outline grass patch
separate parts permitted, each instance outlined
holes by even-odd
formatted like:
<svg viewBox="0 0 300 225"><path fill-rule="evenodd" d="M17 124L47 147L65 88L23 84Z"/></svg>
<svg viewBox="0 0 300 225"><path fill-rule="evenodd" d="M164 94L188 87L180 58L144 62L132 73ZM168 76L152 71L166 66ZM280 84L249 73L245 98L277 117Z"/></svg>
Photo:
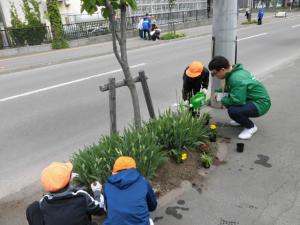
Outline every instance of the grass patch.
<svg viewBox="0 0 300 225"><path fill-rule="evenodd" d="M182 33L177 33L169 32L165 34L160 37L161 40L169 40L179 38L186 37L186 34Z"/></svg>
<svg viewBox="0 0 300 225"><path fill-rule="evenodd" d="M244 25L257 24L257 20L251 20L250 22L248 21L243 22L240 24Z"/></svg>

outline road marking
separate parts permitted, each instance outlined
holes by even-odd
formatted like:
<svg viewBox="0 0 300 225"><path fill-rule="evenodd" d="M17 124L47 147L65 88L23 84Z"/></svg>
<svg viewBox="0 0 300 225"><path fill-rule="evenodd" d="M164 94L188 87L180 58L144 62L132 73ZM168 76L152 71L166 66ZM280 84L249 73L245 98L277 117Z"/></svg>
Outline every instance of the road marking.
<svg viewBox="0 0 300 225"><path fill-rule="evenodd" d="M300 27L300 24L296 25L293 25L292 28Z"/></svg>
<svg viewBox="0 0 300 225"><path fill-rule="evenodd" d="M245 40L257 37L266 35L269 33L262 33L260 34L259 34L247 37L238 39L237 41Z"/></svg>
<svg viewBox="0 0 300 225"><path fill-rule="evenodd" d="M115 70L87 77L59 84L43 88L31 91L16 95L0 99L0 102L3 102L19 98L46 91L57 88L77 83L91 79L103 76L123 71L120 69L117 70ZM131 69L147 65L145 63L141 63L136 65L130 66Z"/></svg>

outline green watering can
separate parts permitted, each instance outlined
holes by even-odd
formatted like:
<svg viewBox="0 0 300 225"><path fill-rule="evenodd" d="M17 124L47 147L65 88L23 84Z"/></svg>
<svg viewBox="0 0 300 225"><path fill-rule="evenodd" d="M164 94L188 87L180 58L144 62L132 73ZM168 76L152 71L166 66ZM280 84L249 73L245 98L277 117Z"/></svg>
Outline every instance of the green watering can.
<svg viewBox="0 0 300 225"><path fill-rule="evenodd" d="M194 109L198 109L200 108L205 104L206 96L203 92L199 91L201 92L196 93L195 95L191 97L190 102L191 103L190 106Z"/></svg>

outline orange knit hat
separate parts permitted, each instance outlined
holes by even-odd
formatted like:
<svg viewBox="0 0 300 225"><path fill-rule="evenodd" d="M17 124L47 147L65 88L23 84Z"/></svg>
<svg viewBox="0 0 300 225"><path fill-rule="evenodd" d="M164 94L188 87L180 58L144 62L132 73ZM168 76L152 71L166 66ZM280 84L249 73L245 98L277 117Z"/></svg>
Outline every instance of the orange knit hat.
<svg viewBox="0 0 300 225"><path fill-rule="evenodd" d="M122 156L118 158L115 162L113 168L113 174L117 174L119 170L124 170L132 168L136 168L136 163L134 159L130 157L126 156Z"/></svg>
<svg viewBox="0 0 300 225"><path fill-rule="evenodd" d="M189 66L189 67L186 71L186 75L191 78L194 78L200 76L203 70L203 64L199 61L193 61Z"/></svg>
<svg viewBox="0 0 300 225"><path fill-rule="evenodd" d="M73 166L70 162L66 163L57 162L53 162L44 169L43 170L41 174L41 182L43 187L45 191L50 192L54 192L58 191L66 186L70 181Z"/></svg>

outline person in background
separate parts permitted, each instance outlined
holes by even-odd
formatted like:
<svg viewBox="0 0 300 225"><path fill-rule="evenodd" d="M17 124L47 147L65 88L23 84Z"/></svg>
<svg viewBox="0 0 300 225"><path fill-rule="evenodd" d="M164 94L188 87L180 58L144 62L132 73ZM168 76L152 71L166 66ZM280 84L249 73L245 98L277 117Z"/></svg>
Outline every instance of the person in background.
<svg viewBox="0 0 300 225"><path fill-rule="evenodd" d="M144 38L143 31L143 24L144 20L145 19L141 18L137 26L137 30L138 28L140 38L143 39Z"/></svg>
<svg viewBox="0 0 300 225"><path fill-rule="evenodd" d="M149 182L140 174L136 168L136 163L133 158L126 156L121 156L114 163L112 174L108 179L104 186L104 196L107 213L107 217L102 225L152 225L153 222L150 218L149 212L154 211L157 206L157 201L153 190Z"/></svg>
<svg viewBox="0 0 300 225"><path fill-rule="evenodd" d="M104 198L101 193L102 185L98 182L91 184L95 199L92 197L85 191L74 188L70 184L72 177L73 164L69 163L53 162L44 169L41 174L41 182L44 190L48 193L38 202L34 202L27 207L26 212L27 221L29 225L93 225L97 223L91 221L91 215L99 215L104 213Z"/></svg>
<svg viewBox="0 0 300 225"><path fill-rule="evenodd" d="M263 8L260 8L258 12L258 23L256 24L261 25L262 25L262 20L264 15L264 11Z"/></svg>
<svg viewBox="0 0 300 225"><path fill-rule="evenodd" d="M241 139L249 139L257 132L258 128L249 118L254 117L259 117L267 113L271 106L271 101L266 89L261 82L260 82L251 75L251 73L244 69L243 65L241 64L230 65L229 61L225 57L221 56L215 56L210 62L208 67L211 72L211 74L219 79L225 79L226 83L225 88L228 92L228 96L223 97L221 100L222 103L228 110L229 117L233 120L229 123L233 126L240 126L244 127L243 131L237 136Z"/></svg>
<svg viewBox="0 0 300 225"><path fill-rule="evenodd" d="M150 35L150 23L148 19L147 18L146 16L143 21L143 31L144 39L147 40L147 36L148 36L148 40L151 40Z"/></svg>

